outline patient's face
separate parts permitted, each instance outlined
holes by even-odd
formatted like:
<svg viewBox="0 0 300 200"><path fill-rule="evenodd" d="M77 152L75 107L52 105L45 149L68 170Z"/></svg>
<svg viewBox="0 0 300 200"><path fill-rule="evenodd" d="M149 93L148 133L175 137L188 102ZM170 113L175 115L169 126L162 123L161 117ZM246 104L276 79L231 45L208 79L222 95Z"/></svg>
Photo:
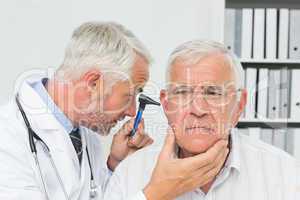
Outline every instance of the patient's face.
<svg viewBox="0 0 300 200"><path fill-rule="evenodd" d="M176 139L177 143L181 149L185 156L201 153L205 151L220 139L227 139L230 126L235 126L244 107L239 102L237 89L234 84L234 75L232 71L228 60L225 55L216 53L207 56L195 63L189 64L180 60L175 61L171 69L170 76L170 83L168 89L161 91L161 100L169 125L175 129Z"/></svg>

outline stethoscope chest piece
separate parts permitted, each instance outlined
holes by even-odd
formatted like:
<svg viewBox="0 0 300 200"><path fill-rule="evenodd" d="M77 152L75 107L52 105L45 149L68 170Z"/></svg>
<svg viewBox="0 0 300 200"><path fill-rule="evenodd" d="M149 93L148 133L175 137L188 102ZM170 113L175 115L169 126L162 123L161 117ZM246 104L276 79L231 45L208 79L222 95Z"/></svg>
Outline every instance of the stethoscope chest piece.
<svg viewBox="0 0 300 200"><path fill-rule="evenodd" d="M94 182L94 180L91 181L90 192L90 199L93 199L97 197L97 188Z"/></svg>

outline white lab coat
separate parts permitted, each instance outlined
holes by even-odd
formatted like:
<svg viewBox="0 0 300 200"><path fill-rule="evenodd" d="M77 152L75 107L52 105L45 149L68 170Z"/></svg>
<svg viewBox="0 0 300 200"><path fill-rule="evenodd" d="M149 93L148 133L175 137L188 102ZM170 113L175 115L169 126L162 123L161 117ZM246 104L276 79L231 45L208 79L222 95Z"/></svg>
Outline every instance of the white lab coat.
<svg viewBox="0 0 300 200"><path fill-rule="evenodd" d="M58 121L55 118L43 101L30 85L31 80L27 80L21 86L19 91L20 101L33 129L37 134L48 145L62 181L71 200L85 200L89 199L90 179L90 171L85 148L86 144L88 148L95 180L98 187L98 200L103 198L103 191L105 190L106 184L110 176L110 173L106 166L106 162L103 157L98 135L88 129L80 127L83 141L83 151L84 149L81 168L78 162L77 156L68 134ZM14 99L14 98L7 104L0 107L0 199L11 200L27 199L38 200L46 199L45 198L40 177L30 149L28 138L28 132ZM46 185L48 194L51 200L65 200L64 194L53 169L50 164L50 161L43 152L40 144L37 144L38 156Z"/></svg>

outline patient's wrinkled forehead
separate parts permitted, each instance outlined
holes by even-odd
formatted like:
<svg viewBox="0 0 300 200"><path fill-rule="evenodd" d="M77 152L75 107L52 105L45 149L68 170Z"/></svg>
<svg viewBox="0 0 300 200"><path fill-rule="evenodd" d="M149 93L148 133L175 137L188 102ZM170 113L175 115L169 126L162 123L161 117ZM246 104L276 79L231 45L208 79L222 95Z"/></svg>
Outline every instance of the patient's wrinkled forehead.
<svg viewBox="0 0 300 200"><path fill-rule="evenodd" d="M226 55L219 53L213 53L215 54L210 54L200 59L193 62L189 62L189 60L176 59L173 63L170 69L170 75L169 84L188 84L196 85L202 83L209 83L221 85L223 84L227 84L234 81L234 74L230 62L226 56Z"/></svg>

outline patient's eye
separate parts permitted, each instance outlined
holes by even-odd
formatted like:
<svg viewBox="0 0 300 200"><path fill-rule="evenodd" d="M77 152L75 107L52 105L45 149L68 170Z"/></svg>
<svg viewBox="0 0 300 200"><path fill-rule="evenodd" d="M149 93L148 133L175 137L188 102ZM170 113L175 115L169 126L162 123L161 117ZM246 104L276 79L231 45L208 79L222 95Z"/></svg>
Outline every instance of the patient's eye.
<svg viewBox="0 0 300 200"><path fill-rule="evenodd" d="M174 94L185 94L189 92L186 90L176 90L175 89Z"/></svg>
<svg viewBox="0 0 300 200"><path fill-rule="evenodd" d="M181 87L179 88L175 88L175 90L173 92L174 95L184 95L192 93L193 90L190 88L185 87Z"/></svg>
<svg viewBox="0 0 300 200"><path fill-rule="evenodd" d="M204 95L213 96L220 96L224 95L224 93L222 89L220 87L216 86L207 86L202 88L203 90Z"/></svg>

